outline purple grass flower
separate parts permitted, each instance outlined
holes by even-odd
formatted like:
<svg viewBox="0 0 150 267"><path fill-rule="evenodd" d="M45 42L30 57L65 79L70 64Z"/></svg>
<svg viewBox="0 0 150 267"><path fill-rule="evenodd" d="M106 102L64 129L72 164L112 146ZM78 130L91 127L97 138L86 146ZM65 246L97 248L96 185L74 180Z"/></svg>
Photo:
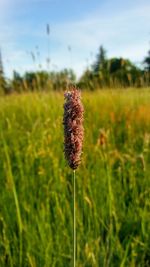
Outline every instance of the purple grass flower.
<svg viewBox="0 0 150 267"><path fill-rule="evenodd" d="M64 127L64 149L65 157L68 162L69 166L74 170L78 167L81 161L82 148L83 142L84 133L83 124L83 113L84 111L83 106L81 102L81 95L79 90L74 87L71 87L71 90L66 92L64 96L65 96L64 113L63 121Z"/></svg>

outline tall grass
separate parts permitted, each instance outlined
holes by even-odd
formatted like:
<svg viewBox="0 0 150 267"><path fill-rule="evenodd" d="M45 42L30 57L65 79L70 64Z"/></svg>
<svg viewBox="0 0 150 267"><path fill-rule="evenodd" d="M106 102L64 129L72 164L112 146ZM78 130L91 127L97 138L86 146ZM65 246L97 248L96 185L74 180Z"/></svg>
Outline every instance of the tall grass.
<svg viewBox="0 0 150 267"><path fill-rule="evenodd" d="M140 266L150 266L150 166L150 90L140 90L104 91L93 93L83 93L85 112L85 134L84 151L82 165L77 172L77 196L76 200L77 210L77 267L108 266ZM67 267L72 266L72 247L73 241L72 236L73 222L72 218L73 210L72 194L73 195L72 173L66 165L63 154L63 129L62 125L63 103L63 95L55 93L48 94L28 93L20 95L13 95L8 97L0 98L0 224L0 266L46 267L50 266Z"/></svg>

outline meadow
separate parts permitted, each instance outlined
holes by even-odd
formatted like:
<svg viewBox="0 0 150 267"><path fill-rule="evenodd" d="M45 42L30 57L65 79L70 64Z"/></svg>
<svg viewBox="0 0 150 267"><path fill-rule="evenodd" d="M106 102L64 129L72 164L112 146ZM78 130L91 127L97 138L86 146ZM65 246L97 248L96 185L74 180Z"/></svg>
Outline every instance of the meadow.
<svg viewBox="0 0 150 267"><path fill-rule="evenodd" d="M84 125L85 133L82 162L76 173L77 192L76 197L77 221L77 267L150 267L150 89L127 89L125 90L104 90L93 92L83 92L82 95L85 111ZM0 267L73 267L72 259L73 249L73 171L68 167L63 155L63 127L62 123L63 109L63 92L58 93L34 93L14 94L0 98Z"/></svg>

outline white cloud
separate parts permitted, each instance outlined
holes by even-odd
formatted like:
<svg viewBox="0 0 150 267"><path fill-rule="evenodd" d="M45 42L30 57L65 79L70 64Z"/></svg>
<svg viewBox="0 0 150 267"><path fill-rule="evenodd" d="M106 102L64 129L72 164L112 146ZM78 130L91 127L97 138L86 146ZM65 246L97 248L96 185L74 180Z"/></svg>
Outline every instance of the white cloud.
<svg viewBox="0 0 150 267"><path fill-rule="evenodd" d="M62 24L60 25L56 25L54 29L54 38L62 43L66 44L66 41L74 47L79 48L83 51L88 50L94 49L98 46L103 43L107 46L107 43L112 43L112 45L116 44L117 46L117 41L121 42L121 39L126 39L129 43L130 33L133 35L134 40L137 35L137 30L139 35L138 39L146 31L148 36L148 31L150 8L150 4L142 8L141 7L131 10L124 12L121 14L114 15L107 17L107 15L104 16L97 12L91 16L88 17L80 21Z"/></svg>
<svg viewBox="0 0 150 267"><path fill-rule="evenodd" d="M72 67L79 75L87 65L86 59L89 58L91 64L90 52L94 52L94 57L98 50L98 48L102 43L108 50L108 56L122 56L130 59L134 61L138 61L142 60L148 50L149 32L149 24L150 4L142 4L129 10L126 10L116 14L112 13L105 13L104 15L100 9L78 21L73 21L51 25L50 47L52 62L60 68L73 66ZM36 40L30 50L36 45L37 40L39 40L39 47L46 47L46 33L38 25L36 29L29 26L29 21L27 21L28 25L23 25L23 21L19 26L14 24L5 26L0 24L0 42L4 51L4 59L9 58L15 68L22 68L22 70L26 70L26 68L32 67L32 63L30 57L26 55L26 45L23 49L22 43L20 43L20 36L24 36L27 40L31 38ZM41 60L44 66L45 66L46 51L44 51ZM71 56L67 48L69 44L72 48ZM5 4L4 0L1 1L0 7ZM42 0L33 0L37 2ZM70 61L70 56L72 57L71 62Z"/></svg>
<svg viewBox="0 0 150 267"><path fill-rule="evenodd" d="M8 6L9 6L13 3L9 0L0 0L0 15L2 16L4 11L7 12L7 10Z"/></svg>

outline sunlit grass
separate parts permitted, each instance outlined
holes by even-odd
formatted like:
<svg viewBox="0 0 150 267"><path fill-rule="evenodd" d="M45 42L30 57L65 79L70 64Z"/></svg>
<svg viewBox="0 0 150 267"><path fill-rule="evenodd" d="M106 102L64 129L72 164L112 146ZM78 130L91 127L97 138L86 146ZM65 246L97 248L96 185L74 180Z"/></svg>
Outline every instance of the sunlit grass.
<svg viewBox="0 0 150 267"><path fill-rule="evenodd" d="M77 267L108 266L140 266L150 266L150 226L149 222L150 212L150 112L150 91L142 89L136 90L105 90L92 93L83 92L82 96L85 108L85 135L84 150L81 166L76 174L77 180ZM63 95L55 93L48 94L28 93L29 94L16 95L0 98L0 228L0 266L17 266L46 267L50 266L67 267L71 266L72 261L73 239L72 231L73 227L73 194L72 173L65 163L63 152L63 128L62 124L63 104Z"/></svg>

